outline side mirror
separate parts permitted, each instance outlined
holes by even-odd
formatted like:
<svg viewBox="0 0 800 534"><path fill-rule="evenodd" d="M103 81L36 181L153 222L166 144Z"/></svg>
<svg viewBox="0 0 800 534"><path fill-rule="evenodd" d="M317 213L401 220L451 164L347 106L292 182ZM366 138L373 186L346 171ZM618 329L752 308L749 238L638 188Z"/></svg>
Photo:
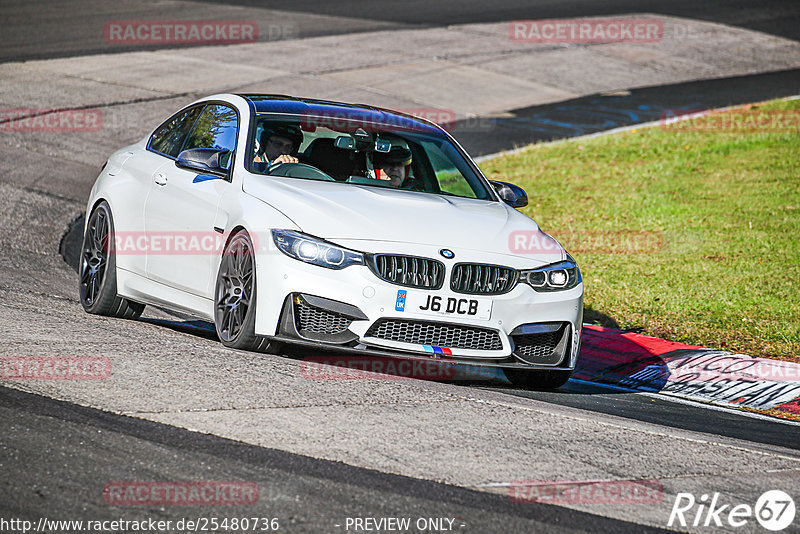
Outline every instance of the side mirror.
<svg viewBox="0 0 800 534"><path fill-rule="evenodd" d="M203 173L209 173L224 177L227 175L230 168L232 152L228 150L208 149L199 148L195 149L186 150L180 153L176 161L177 166L186 169Z"/></svg>
<svg viewBox="0 0 800 534"><path fill-rule="evenodd" d="M526 192L520 187L510 183L498 181L490 181L495 190L503 201L512 207L517 208L526 206L528 203L528 198Z"/></svg>

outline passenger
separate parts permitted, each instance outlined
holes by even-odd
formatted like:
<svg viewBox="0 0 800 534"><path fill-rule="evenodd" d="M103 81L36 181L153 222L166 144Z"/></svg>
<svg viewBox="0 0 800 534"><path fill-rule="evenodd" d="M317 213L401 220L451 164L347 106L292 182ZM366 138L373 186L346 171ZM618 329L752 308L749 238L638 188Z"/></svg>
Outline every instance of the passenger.
<svg viewBox="0 0 800 534"><path fill-rule="evenodd" d="M412 164L412 154L410 150L404 147L398 146L393 146L389 152L384 154L380 153L375 153L376 166L379 170L376 177L381 180L387 180L392 187L401 188L406 188L410 186L409 166Z"/></svg>
<svg viewBox="0 0 800 534"><path fill-rule="evenodd" d="M278 163L298 163L297 153L303 141L303 135L302 131L298 126L290 124L291 125L282 125L272 128L268 127L262 132L261 139L261 149L254 159L254 169L259 172L263 172L271 165Z"/></svg>

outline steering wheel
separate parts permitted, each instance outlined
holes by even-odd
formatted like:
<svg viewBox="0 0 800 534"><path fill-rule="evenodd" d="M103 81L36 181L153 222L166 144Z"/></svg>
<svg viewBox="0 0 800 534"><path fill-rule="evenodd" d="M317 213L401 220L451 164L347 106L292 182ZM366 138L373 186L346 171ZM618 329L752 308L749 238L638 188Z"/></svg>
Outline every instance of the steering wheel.
<svg viewBox="0 0 800 534"><path fill-rule="evenodd" d="M267 174L274 176L279 176L301 178L318 180L323 181L337 181L316 167L302 163L285 163L281 162L271 164L267 169Z"/></svg>

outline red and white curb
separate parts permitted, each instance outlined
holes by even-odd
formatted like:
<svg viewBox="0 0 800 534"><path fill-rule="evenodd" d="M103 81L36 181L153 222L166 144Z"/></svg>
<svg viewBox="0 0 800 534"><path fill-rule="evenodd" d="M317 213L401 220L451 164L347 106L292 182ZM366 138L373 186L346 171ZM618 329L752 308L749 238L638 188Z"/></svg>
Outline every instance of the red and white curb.
<svg viewBox="0 0 800 534"><path fill-rule="evenodd" d="M643 335L584 324L581 350L573 378L590 382L617 386L639 391L663 393L668 395L730 408L748 408L758 411L773 410L790 414L800 414L800 364L750 356L668 341Z"/></svg>

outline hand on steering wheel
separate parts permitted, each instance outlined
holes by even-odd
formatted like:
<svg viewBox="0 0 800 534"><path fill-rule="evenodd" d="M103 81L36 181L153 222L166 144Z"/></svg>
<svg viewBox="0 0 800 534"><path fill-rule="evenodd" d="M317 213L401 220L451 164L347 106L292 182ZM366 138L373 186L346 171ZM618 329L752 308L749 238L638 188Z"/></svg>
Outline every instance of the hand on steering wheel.
<svg viewBox="0 0 800 534"><path fill-rule="evenodd" d="M284 154L282 154L272 161L271 164L284 163L298 163L299 161L297 157L292 156Z"/></svg>
<svg viewBox="0 0 800 534"><path fill-rule="evenodd" d="M267 173L270 174L273 170L277 169L281 165L287 163L299 163L298 158L288 155L284 154L279 156L274 160L270 163L267 169Z"/></svg>

